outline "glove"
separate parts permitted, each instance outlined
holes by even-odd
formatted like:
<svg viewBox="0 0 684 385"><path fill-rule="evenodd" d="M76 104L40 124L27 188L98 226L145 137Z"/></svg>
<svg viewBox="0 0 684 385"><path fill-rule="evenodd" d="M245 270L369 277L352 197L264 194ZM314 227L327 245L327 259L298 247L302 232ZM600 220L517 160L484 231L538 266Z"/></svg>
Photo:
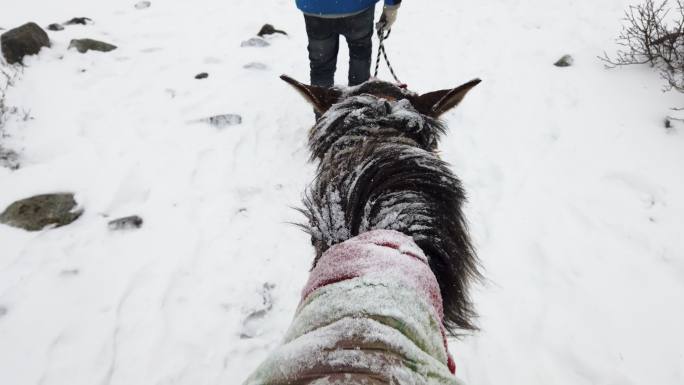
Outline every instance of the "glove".
<svg viewBox="0 0 684 385"><path fill-rule="evenodd" d="M384 6L382 15L378 23L376 23L376 28L378 31L385 30L389 30L396 20L399 7L400 7L401 3L393 5L389 5L385 4Z"/></svg>

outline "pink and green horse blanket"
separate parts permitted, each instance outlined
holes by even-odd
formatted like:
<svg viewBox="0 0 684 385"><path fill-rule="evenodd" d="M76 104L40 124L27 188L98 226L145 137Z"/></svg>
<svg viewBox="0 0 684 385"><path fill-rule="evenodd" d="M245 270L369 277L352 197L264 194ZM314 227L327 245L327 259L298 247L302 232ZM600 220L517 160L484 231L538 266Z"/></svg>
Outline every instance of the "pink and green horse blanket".
<svg viewBox="0 0 684 385"><path fill-rule="evenodd" d="M428 264L427 258L411 237L389 230L374 230L333 246L324 253L311 273L293 321L282 343L255 371L246 381L244 385L258 385L395 384L400 385L436 384L462 385L455 375L455 365L447 349L446 334L442 324L442 300L438 283Z"/></svg>

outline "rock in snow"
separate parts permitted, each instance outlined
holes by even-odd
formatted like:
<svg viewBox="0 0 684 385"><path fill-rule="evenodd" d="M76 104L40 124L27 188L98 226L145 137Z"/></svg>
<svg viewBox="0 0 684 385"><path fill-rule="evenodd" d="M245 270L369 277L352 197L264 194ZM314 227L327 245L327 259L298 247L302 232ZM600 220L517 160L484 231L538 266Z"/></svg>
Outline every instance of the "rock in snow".
<svg viewBox="0 0 684 385"><path fill-rule="evenodd" d="M140 216L135 215L116 219L108 222L108 226L110 230L120 230L137 229L142 227L143 223L143 219Z"/></svg>
<svg viewBox="0 0 684 385"><path fill-rule="evenodd" d="M64 25L85 25L90 24L92 23L92 19L85 17L75 17L70 20L64 23Z"/></svg>
<svg viewBox="0 0 684 385"><path fill-rule="evenodd" d="M50 42L47 33L39 26L36 23L30 22L17 28L8 31L2 34L0 38L3 56L9 64L20 63L26 55L32 55L36 54L44 47L50 47Z"/></svg>
<svg viewBox="0 0 684 385"><path fill-rule="evenodd" d="M574 64L574 58L570 55L563 55L559 60L554 63L555 66L560 67L568 67Z"/></svg>
<svg viewBox="0 0 684 385"><path fill-rule="evenodd" d="M204 79L208 78L209 74L205 72L201 72L203 73L197 73L199 74L195 75L195 79L201 80L199 79Z"/></svg>
<svg viewBox="0 0 684 385"><path fill-rule="evenodd" d="M266 35L276 34L276 33L280 34L287 35L286 31L275 29L273 25L269 24L264 24L258 33L257 36L262 37Z"/></svg>
<svg viewBox="0 0 684 385"><path fill-rule="evenodd" d="M55 23L51 23L53 24L48 25L47 29L51 31L60 31L64 30L64 28L61 24Z"/></svg>
<svg viewBox="0 0 684 385"><path fill-rule="evenodd" d="M70 41L69 49L73 48L77 49L81 53L85 53L91 50L103 52L108 52L113 50L117 48L117 46L104 42L96 40L90 39L74 39Z"/></svg>
<svg viewBox="0 0 684 385"><path fill-rule="evenodd" d="M235 114L225 114L221 115L217 115L204 119L200 120L213 126L220 129L230 126L237 125L242 123L242 116Z"/></svg>
<svg viewBox="0 0 684 385"><path fill-rule="evenodd" d="M35 196L15 202L8 207L0 216L0 223L30 231L38 231L50 225L57 227L65 226L73 222L81 216L83 210L76 210L77 204L72 193L62 193L60 194L48 194Z"/></svg>
<svg viewBox="0 0 684 385"><path fill-rule="evenodd" d="M151 2L149 1L141 1L135 4L135 6L136 9L146 9L150 7L151 6Z"/></svg>

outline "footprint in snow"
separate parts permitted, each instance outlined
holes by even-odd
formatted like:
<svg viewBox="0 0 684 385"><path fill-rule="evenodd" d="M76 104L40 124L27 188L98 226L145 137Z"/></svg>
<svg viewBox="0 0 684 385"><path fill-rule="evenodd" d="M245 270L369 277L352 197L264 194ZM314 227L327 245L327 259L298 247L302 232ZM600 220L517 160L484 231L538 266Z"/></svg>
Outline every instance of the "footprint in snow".
<svg viewBox="0 0 684 385"><path fill-rule="evenodd" d="M223 62L220 58L214 57L207 57L204 59L204 63L207 64L220 64Z"/></svg>
<svg viewBox="0 0 684 385"><path fill-rule="evenodd" d="M79 275L80 271L79 269L67 269L60 271L59 275L62 277L73 277Z"/></svg>
<svg viewBox="0 0 684 385"><path fill-rule="evenodd" d="M267 70L268 68L268 66L266 64L257 62L250 62L252 63L245 64L243 67L243 68L251 70L261 70L259 71Z"/></svg>
<svg viewBox="0 0 684 385"><path fill-rule="evenodd" d="M243 47L265 47L270 46L270 43L264 39L259 37L253 37L243 42L242 42L240 46Z"/></svg>
<svg viewBox="0 0 684 385"><path fill-rule="evenodd" d="M273 299L272 292L276 285L274 284L267 282L263 284L260 292L262 303L249 311L247 317L243 320L242 327L240 334L240 339L249 339L258 336L261 332L260 328L261 320L272 310L274 301Z"/></svg>
<svg viewBox="0 0 684 385"><path fill-rule="evenodd" d="M656 186L637 176L624 173L608 173L602 178L606 181L622 185L637 196L638 199L643 203L643 207L647 209L653 209L657 204L664 205L664 200L660 198L661 189Z"/></svg>
<svg viewBox="0 0 684 385"><path fill-rule="evenodd" d="M158 52L163 50L163 48L159 47L148 47L150 48L145 48L139 51L142 53L151 53Z"/></svg>

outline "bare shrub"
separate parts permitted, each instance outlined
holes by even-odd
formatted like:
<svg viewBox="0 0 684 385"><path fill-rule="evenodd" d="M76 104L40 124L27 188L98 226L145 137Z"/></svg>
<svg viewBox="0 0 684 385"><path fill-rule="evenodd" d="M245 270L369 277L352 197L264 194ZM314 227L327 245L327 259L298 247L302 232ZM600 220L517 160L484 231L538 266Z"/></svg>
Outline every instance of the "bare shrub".
<svg viewBox="0 0 684 385"><path fill-rule="evenodd" d="M0 61L0 167L7 167L11 169L19 169L18 154L12 150L2 147L2 139L6 137L7 135L4 129L6 123L11 115L16 114L19 110L15 107L9 106L6 101L7 90L13 85L19 73L12 67L6 67ZM26 111L25 114L27 120L30 119L30 111Z"/></svg>
<svg viewBox="0 0 684 385"><path fill-rule="evenodd" d="M6 98L8 90L15 85L15 83L21 74L21 67L13 66L8 66L1 62L0 63L0 134L3 134L3 129L10 115L16 114L18 112L17 108L7 104Z"/></svg>
<svg viewBox="0 0 684 385"><path fill-rule="evenodd" d="M2 133L2 129L7 119L7 115L8 115L11 109L6 103L6 95L8 88L12 86L14 82L15 77L15 73L8 69L3 68L0 62L0 134Z"/></svg>
<svg viewBox="0 0 684 385"><path fill-rule="evenodd" d="M617 44L621 46L613 59L604 53L604 57L599 57L610 67L638 64L649 64L660 71L661 76L667 83L666 89L675 89L684 93L684 0L676 0L676 5L673 9L669 4L669 0L665 0L661 3L656 3L652 0L648 0L643 4L629 7L625 14L625 24L617 39Z"/></svg>
<svg viewBox="0 0 684 385"><path fill-rule="evenodd" d="M3 127L6 119L7 110L8 108L5 101L6 94L6 90L10 81L9 75L0 67L0 131Z"/></svg>

